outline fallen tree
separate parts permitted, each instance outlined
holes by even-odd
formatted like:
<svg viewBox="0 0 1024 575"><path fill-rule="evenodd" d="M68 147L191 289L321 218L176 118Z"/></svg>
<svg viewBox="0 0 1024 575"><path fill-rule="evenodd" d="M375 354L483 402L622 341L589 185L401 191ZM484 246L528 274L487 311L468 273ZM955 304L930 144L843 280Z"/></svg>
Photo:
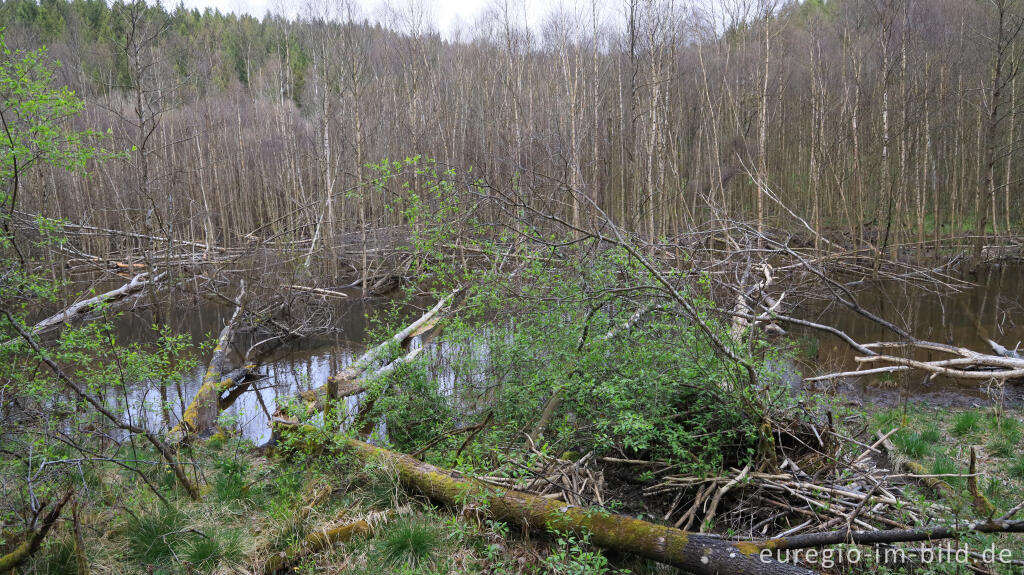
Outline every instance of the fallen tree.
<svg viewBox="0 0 1024 575"><path fill-rule="evenodd" d="M370 534L374 527L388 521L394 513L389 511L378 513L372 513L367 517L345 523L335 527L314 532L306 536L292 552L284 551L273 554L264 561L263 571L264 575L270 575L287 572L289 568L306 556L323 550L335 545L346 542L356 537Z"/></svg>
<svg viewBox="0 0 1024 575"><path fill-rule="evenodd" d="M435 316L441 311L458 292L457 290L438 301L436 305L425 313L418 319L410 324L387 340L370 349L365 352L351 364L328 380L328 386L356 379L364 372L388 350L391 346L400 345L407 339L419 332L425 331L436 324Z"/></svg>
<svg viewBox="0 0 1024 575"><path fill-rule="evenodd" d="M551 532L570 532L587 535L593 544L606 549L630 553L683 569L697 575L724 575L758 573L770 575L808 574L814 572L800 566L760 557L761 547L753 547L747 542L734 542L712 535L689 532L594 508L579 507L527 493L495 486L457 472L443 469L409 456L350 438L343 440L344 447L362 460L376 462L387 468L393 468L404 486L445 505L478 507L496 519ZM277 421L276 427L283 435L300 428L303 437L301 443L306 448L314 451L328 449L333 445L320 430L310 426L287 425Z"/></svg>
<svg viewBox="0 0 1024 575"><path fill-rule="evenodd" d="M73 491L68 491L64 496L47 514L43 519L38 529L34 530L29 537L12 551L0 558L0 574L10 573L27 561L37 552L46 536L58 520L63 508L71 498Z"/></svg>
<svg viewBox="0 0 1024 575"><path fill-rule="evenodd" d="M439 320L438 315L459 291L455 291L442 299L419 318L383 342L369 349L338 373L328 378L327 384L280 400L274 419L285 419L284 406L297 403L305 404L310 411L322 411L328 398L337 399L361 394L367 390L368 378L364 377L368 369L384 355L389 348L402 345L406 340L434 328ZM423 349L419 348L410 351L373 372L372 377L384 375L415 359Z"/></svg>
<svg viewBox="0 0 1024 575"><path fill-rule="evenodd" d="M148 279L149 273L142 273L135 276L127 283L115 289L93 297L82 300L40 321L30 328L28 332L33 336L37 336L55 329L63 325L72 323L83 319L100 307L122 301L142 293L150 283L159 282L165 277L166 273L159 274L152 280ZM17 340L13 339L8 341L3 345L8 345Z"/></svg>
<svg viewBox="0 0 1024 575"><path fill-rule="evenodd" d="M245 282L241 281L239 294L235 300L235 309L230 319L220 333L201 386L191 402L183 412L180 422L171 430L169 434L180 434L185 433L202 436L210 431L214 426L222 408L222 394L231 388L255 379L256 364L250 364L226 373L230 345L244 308L242 301L245 295Z"/></svg>
<svg viewBox="0 0 1024 575"><path fill-rule="evenodd" d="M392 451L347 437L340 444L360 459L395 471L405 488L421 493L440 504L476 507L496 519L551 532L572 532L588 536L593 544L606 549L636 554L698 575L752 573L814 573L802 566L778 561L770 556L773 551L815 548L844 544L891 544L959 538L970 533L1024 533L1024 521L1011 519L1019 507L998 518L959 521L955 523L882 530L854 530L849 527L829 531L745 541L729 540L716 535L697 533L652 523L594 508L583 507L499 486L417 460L412 456ZM318 428L277 422L276 427L280 433L300 432L302 448L314 451L330 450L339 444L330 441ZM316 548L346 539L317 536ZM339 533L347 535L353 524L340 527Z"/></svg>

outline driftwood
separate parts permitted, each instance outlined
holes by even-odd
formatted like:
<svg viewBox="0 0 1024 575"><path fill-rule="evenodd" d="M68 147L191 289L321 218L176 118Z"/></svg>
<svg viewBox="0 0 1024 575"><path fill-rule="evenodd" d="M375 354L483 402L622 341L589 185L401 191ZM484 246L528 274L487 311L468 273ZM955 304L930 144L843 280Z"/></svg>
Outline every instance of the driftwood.
<svg viewBox="0 0 1024 575"><path fill-rule="evenodd" d="M906 342L879 342L861 345L863 349L870 350L870 355L856 357L855 361L862 365L882 363L881 367L835 373L805 379L808 381L817 381L848 377L855 377L876 374L912 370L924 371L933 375L974 381L1001 380L1024 378L1024 360L1016 357L981 353L966 348L926 341L917 340ZM897 355L879 353L879 350L912 348L949 354L952 358L929 361L920 361Z"/></svg>
<svg viewBox="0 0 1024 575"><path fill-rule="evenodd" d="M392 337L368 350L348 366L338 373L328 378L327 384L311 390L299 393L288 398L282 398L274 415L274 419L286 419L282 407L292 403L303 403L312 411L319 411L323 409L328 398L337 399L361 394L367 390L368 380L384 375L414 360L423 349L417 348L396 359L374 372L371 378L364 377L366 371L392 346L400 345L410 338L423 333L436 326L439 313L457 292L453 293L442 299L432 308L415 321L396 333Z"/></svg>
<svg viewBox="0 0 1024 575"><path fill-rule="evenodd" d="M235 301L235 310L226 326L221 330L201 386L192 401L184 411L180 421L171 431L172 436L184 433L203 436L213 428L221 409L221 396L225 391L246 380L256 367L255 365L248 365L235 372L225 373L227 369L229 347L243 310L242 300L245 294L244 280L240 286L240 292Z"/></svg>
<svg viewBox="0 0 1024 575"><path fill-rule="evenodd" d="M344 298L348 298L348 294L342 292L307 286L295 285L284 285L283 287L289 289L327 297Z"/></svg>
<svg viewBox="0 0 1024 575"><path fill-rule="evenodd" d="M37 552L48 533L58 520L63 508L71 498L73 491L69 491L49 512L43 519L39 527L23 542L12 551L0 558L0 575L11 572L31 558Z"/></svg>
<svg viewBox="0 0 1024 575"><path fill-rule="evenodd" d="M459 291L455 291L442 299L433 307L416 320L387 340L368 350L343 370L330 378L328 384L354 380L369 368L391 346L400 345L418 331L431 323L433 319L449 302Z"/></svg>
<svg viewBox="0 0 1024 575"><path fill-rule="evenodd" d="M148 273L142 273L135 276L127 283L118 288L93 297L82 300L36 323L29 331L31 335L36 336L53 330L63 325L82 320L99 307L117 302L139 294L152 282L160 282L167 274L162 272L152 280L148 280ZM8 345L16 340L10 340L4 345Z"/></svg>
<svg viewBox="0 0 1024 575"><path fill-rule="evenodd" d="M761 547L747 542L734 542L712 535L689 532L594 508L579 507L531 494L492 485L456 472L436 467L405 454L398 453L351 438L343 440L345 447L362 460L377 462L396 471L401 482L406 488L420 492L438 503L457 506L476 506L496 519L518 524L524 527L555 532L571 532L588 535L593 544L606 549L634 554L676 567L697 575L723 575L757 573L768 574L809 574L814 572L799 566L761 557ZM327 449L332 443L315 439L323 436L318 429L303 425L304 444L311 449ZM278 424L278 431L285 433L299 426Z"/></svg>

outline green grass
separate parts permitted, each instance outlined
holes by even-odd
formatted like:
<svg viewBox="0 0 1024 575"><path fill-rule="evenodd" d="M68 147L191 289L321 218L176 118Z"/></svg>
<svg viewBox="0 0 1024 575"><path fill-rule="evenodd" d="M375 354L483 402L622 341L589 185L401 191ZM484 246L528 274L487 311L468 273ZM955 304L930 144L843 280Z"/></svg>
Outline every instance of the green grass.
<svg viewBox="0 0 1024 575"><path fill-rule="evenodd" d="M202 572L210 572L220 565L238 563L243 557L239 534L234 531L213 531L204 536L193 536L191 540L186 547L185 558L192 566Z"/></svg>
<svg viewBox="0 0 1024 575"><path fill-rule="evenodd" d="M382 540L379 549L384 563L395 567L405 566L413 568L432 564L442 542L437 527L423 520L404 518L391 527Z"/></svg>
<svg viewBox="0 0 1024 575"><path fill-rule="evenodd" d="M1003 415L1002 417L990 417L990 425L993 431L1002 439L1013 444L1019 443L1022 437L1020 421L1013 417Z"/></svg>
<svg viewBox="0 0 1024 575"><path fill-rule="evenodd" d="M1024 480L1024 458L1019 458L1011 463L1006 471L1013 477L1020 480Z"/></svg>
<svg viewBox="0 0 1024 575"><path fill-rule="evenodd" d="M128 522L128 535L130 556L137 561L144 564L159 564L174 558L173 548L186 540L187 535L182 531L187 519L180 511L173 507L163 506L158 510L139 515Z"/></svg>
<svg viewBox="0 0 1024 575"><path fill-rule="evenodd" d="M951 432L957 436L962 436L976 431L980 428L982 417L981 413L974 411L966 411L959 414L955 417Z"/></svg>
<svg viewBox="0 0 1024 575"><path fill-rule="evenodd" d="M78 567L76 562L74 541L71 537L66 536L62 537L56 537L46 542L44 547L38 558L32 564L32 569L26 572L49 575L78 575Z"/></svg>
<svg viewBox="0 0 1024 575"><path fill-rule="evenodd" d="M248 498L247 491L247 476L248 468L242 459L228 459L218 460L214 465L217 471L213 484L215 494L217 499L225 502Z"/></svg>
<svg viewBox="0 0 1024 575"><path fill-rule="evenodd" d="M901 409L890 409L876 413L872 417L876 427L882 431L882 433L886 433L895 427L902 427L903 414Z"/></svg>
<svg viewBox="0 0 1024 575"><path fill-rule="evenodd" d="M997 436L990 441L987 446L988 451L994 456L1001 458L1011 458L1015 453L1015 444L1002 437Z"/></svg>
<svg viewBox="0 0 1024 575"><path fill-rule="evenodd" d="M914 458L921 458L931 453L931 443L922 438L921 434L915 433L906 430L902 430L893 436L893 442L899 450L908 456Z"/></svg>
<svg viewBox="0 0 1024 575"><path fill-rule="evenodd" d="M940 443L942 438L941 433L938 428L934 426L931 426L920 432L919 436L922 441L934 445Z"/></svg>
<svg viewBox="0 0 1024 575"><path fill-rule="evenodd" d="M931 467L931 473L938 475L943 475L963 473L964 471L956 461L944 454L940 454L935 459ZM963 478L959 477L944 477L940 479L953 486L958 487L963 487Z"/></svg>

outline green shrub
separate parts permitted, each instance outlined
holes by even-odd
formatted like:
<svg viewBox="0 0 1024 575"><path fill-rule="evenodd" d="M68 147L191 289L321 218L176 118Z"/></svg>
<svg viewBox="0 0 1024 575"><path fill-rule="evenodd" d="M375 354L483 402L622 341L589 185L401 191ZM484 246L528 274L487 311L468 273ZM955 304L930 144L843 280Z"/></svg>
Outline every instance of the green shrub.
<svg viewBox="0 0 1024 575"><path fill-rule="evenodd" d="M216 497L221 501L230 501L247 498L247 481L248 465L244 460L233 458L227 458L215 462L214 466L217 471L213 486Z"/></svg>

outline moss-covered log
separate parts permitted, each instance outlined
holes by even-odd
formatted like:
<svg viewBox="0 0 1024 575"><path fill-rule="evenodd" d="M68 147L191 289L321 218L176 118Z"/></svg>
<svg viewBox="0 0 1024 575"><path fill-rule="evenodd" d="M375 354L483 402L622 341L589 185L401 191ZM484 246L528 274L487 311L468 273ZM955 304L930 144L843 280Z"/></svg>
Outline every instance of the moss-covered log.
<svg viewBox="0 0 1024 575"><path fill-rule="evenodd" d="M813 572L799 566L761 558L760 548L729 541L713 535L693 533L598 509L575 506L526 493L494 486L449 470L442 469L404 454L394 452L354 439L347 439L345 446L362 460L378 462L382 465L396 470L400 480L406 488L420 492L437 502L449 505L475 505L497 519L518 524L528 528L588 535L592 543L602 548L634 554L677 567L698 575L783 574L805 574ZM303 446L325 448L329 442L315 440L321 433L313 427L303 427ZM279 426L280 433L287 433L292 426Z"/></svg>
<svg viewBox="0 0 1024 575"><path fill-rule="evenodd" d="M219 415L221 406L221 394L235 385L237 376L224 375L228 368L228 359L229 347L243 310L242 301L245 294L245 285L242 281L239 294L235 301L236 305L235 310L226 326L221 330L201 385L191 402L183 412L181 420L170 432L174 437L186 433L200 436L209 432L214 426ZM254 368L253 365L242 369Z"/></svg>
<svg viewBox="0 0 1024 575"><path fill-rule="evenodd" d="M888 438L888 436L882 436L879 432L878 436L890 459L894 466L909 474L916 476L920 482L931 489L933 493L941 498L949 499L953 498L955 494L953 488L945 481L940 478L932 476L927 468L918 462L909 459L899 455L894 444Z"/></svg>
<svg viewBox="0 0 1024 575"><path fill-rule="evenodd" d="M73 492L69 491L50 511L44 518L38 529L29 537L12 551L0 558L0 574L9 573L27 561L37 552L46 536L57 521L63 508L69 500Z"/></svg>
<svg viewBox="0 0 1024 575"><path fill-rule="evenodd" d="M272 575L286 570L307 555L321 551L330 547L370 533L373 526L390 518L390 511L371 519L361 519L343 524L339 526L314 532L306 536L296 550L289 552L283 551L272 555L264 562L264 575Z"/></svg>

